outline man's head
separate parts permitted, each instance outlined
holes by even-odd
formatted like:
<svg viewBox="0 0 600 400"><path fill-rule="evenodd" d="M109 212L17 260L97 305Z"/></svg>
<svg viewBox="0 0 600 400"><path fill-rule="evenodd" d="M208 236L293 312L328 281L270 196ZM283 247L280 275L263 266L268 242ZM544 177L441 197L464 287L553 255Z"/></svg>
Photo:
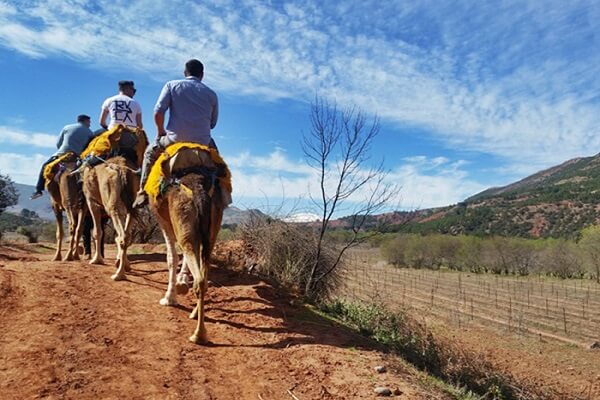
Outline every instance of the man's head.
<svg viewBox="0 0 600 400"><path fill-rule="evenodd" d="M184 76L185 74L186 77L191 76L195 77L202 80L204 72L204 67L203 65L199 60L195 59L190 59L192 60L187 61L185 65Z"/></svg>
<svg viewBox="0 0 600 400"><path fill-rule="evenodd" d="M90 116L83 114L77 116L77 122L82 124L88 127L88 129L91 125L91 120Z"/></svg>
<svg viewBox="0 0 600 400"><path fill-rule="evenodd" d="M130 97L133 97L136 92L133 81L125 80L123 80L118 82L119 92L126 95Z"/></svg>

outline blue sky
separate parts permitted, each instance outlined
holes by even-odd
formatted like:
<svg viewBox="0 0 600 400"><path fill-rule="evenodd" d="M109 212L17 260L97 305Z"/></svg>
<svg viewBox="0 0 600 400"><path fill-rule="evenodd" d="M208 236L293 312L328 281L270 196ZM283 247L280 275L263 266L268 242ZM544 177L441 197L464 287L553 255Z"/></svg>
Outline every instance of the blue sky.
<svg viewBox="0 0 600 400"><path fill-rule="evenodd" d="M234 175L234 204L243 207L277 207L282 199L305 207L308 192L315 187L314 173L303 162L300 145L302 133L308 129L309 105L316 92L342 106L357 106L381 119L381 133L373 147L373 159L385 158L390 180L403 188L395 203L400 209L450 205L490 186L505 184L568 159L600 153L600 1L330 1L105 1L0 1L0 170L21 183L33 183L41 162L53 153L56 134L79 113L92 114L95 128L102 100L115 93L118 79L135 79L147 131L153 138L152 108L164 81L181 77L184 61L195 56L205 62L205 82L220 95L221 118L213 134Z"/></svg>

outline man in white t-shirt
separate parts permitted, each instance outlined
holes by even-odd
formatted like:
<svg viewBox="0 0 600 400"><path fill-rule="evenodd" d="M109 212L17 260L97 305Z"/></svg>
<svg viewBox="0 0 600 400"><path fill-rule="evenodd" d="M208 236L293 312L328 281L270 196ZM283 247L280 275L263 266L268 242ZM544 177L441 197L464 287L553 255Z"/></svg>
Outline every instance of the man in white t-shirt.
<svg viewBox="0 0 600 400"><path fill-rule="evenodd" d="M119 89L119 94L106 99L102 105L102 109L100 117L100 125L105 129L110 129L117 125L123 125L131 129L142 128L142 115L141 108L138 102L132 99L136 92L133 81L119 81L118 85ZM110 117L110 121L107 125L107 117Z"/></svg>

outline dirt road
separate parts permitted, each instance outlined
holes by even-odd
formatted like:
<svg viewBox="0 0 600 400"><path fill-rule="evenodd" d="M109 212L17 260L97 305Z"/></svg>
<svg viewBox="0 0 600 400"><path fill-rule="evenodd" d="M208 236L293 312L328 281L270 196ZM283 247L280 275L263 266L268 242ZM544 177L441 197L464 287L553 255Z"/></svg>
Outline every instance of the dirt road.
<svg viewBox="0 0 600 400"><path fill-rule="evenodd" d="M42 398L65 399L294 399L374 399L374 387L385 384L401 390L400 398L411 399L449 397L419 383L421 375L407 367L379 375L372 368L390 361L367 341L300 306L292 306L287 298L270 285L255 277L216 268L211 268L207 311L210 346L197 346L187 341L194 327L188 316L193 301L189 295L180 299L179 308L161 307L158 302L166 287L167 276L163 253L132 254L132 273L127 281L111 282L112 266L90 266L83 262L50 262L50 251L38 253L39 248L1 247L0 252L0 389L2 399Z"/></svg>

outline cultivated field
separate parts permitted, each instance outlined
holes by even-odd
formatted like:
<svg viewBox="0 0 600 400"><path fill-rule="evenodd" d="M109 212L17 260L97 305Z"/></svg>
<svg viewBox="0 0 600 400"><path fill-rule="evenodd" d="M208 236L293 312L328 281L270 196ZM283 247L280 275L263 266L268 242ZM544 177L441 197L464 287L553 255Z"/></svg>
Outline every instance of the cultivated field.
<svg viewBox="0 0 600 400"><path fill-rule="evenodd" d="M538 277L505 277L497 275L395 268L377 261L376 254L364 250L353 253L352 267L346 271L347 292L356 296L369 298L376 296L391 304L411 307L451 322L459 327L474 324L506 330L516 333L528 333L586 347L600 339L600 286L591 280L561 280Z"/></svg>
<svg viewBox="0 0 600 400"><path fill-rule="evenodd" d="M437 331L464 342L468 347L480 349L493 361L495 356L509 369L519 370L518 366L521 361L531 361L524 371L531 371L532 380L542 375L551 380L566 380L567 370L581 378L576 386L585 399L592 387L600 397L600 350L591 350L589 346L600 339L600 285L588 280L560 280L536 277L505 277L496 275L396 268L379 261L378 250L360 249L351 253L351 263L343 274L343 285L340 292L346 298L381 303L393 308L405 309Z"/></svg>

